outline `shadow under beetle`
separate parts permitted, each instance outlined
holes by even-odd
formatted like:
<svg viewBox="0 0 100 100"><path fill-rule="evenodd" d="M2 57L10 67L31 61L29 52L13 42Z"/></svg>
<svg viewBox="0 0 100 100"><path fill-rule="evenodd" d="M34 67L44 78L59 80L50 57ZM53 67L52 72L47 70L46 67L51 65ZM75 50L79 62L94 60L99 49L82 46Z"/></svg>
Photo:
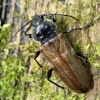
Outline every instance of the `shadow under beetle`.
<svg viewBox="0 0 100 100"><path fill-rule="evenodd" d="M42 54L46 60L50 63L51 67L47 74L47 80L49 81L60 88L64 90L64 98L66 97L66 93L64 87L52 81L50 78L52 74L52 71L54 71L65 84L71 89L78 93L85 93L90 90L92 82L92 78L89 75L84 66L87 62L88 57L82 53L76 53L72 47L71 46L67 39L65 38L64 34L70 33L75 30L81 30L87 28L91 26L91 23L86 25L85 26L81 28L77 28L69 30L67 30L61 33L62 34L57 34L56 25L55 26L56 20L56 16L66 16L76 19L74 20L78 20L74 17L69 15L59 14L40 14L42 15L37 15L30 21L25 25L17 32L15 34L7 43L3 48L2 51L6 46L13 38L19 31L27 25L30 24L30 25L27 29L25 33L25 37L26 36L29 38L33 38L41 43L41 45L39 49L39 51L37 51L34 57L35 60L40 67L42 67L42 65L38 62L36 58L38 57L41 52ZM32 26L34 27L33 32L32 34L26 34L28 31ZM47 16L51 16L52 18L52 20L48 19ZM84 60L84 63L80 58L81 56Z"/></svg>

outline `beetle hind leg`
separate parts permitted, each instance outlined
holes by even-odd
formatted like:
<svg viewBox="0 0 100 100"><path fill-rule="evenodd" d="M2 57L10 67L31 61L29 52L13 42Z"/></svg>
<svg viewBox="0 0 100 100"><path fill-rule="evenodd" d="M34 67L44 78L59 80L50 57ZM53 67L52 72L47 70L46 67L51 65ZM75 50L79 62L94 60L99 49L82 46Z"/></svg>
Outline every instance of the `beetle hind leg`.
<svg viewBox="0 0 100 100"><path fill-rule="evenodd" d="M59 85L59 84L56 83L51 80L50 79L50 78L52 74L53 69L50 69L47 74L47 80L53 84L57 86L62 89L63 89L64 93L64 99L62 100L65 100L66 96L66 92L64 87Z"/></svg>
<svg viewBox="0 0 100 100"><path fill-rule="evenodd" d="M77 53L77 55L85 59L83 63L84 66L87 62L88 58L88 56L82 53Z"/></svg>

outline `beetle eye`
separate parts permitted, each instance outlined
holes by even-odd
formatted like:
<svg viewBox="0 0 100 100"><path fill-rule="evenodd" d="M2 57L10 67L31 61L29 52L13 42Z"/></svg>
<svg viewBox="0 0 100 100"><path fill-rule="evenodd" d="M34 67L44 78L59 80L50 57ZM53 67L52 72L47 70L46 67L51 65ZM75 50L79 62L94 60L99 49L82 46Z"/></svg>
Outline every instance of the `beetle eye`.
<svg viewBox="0 0 100 100"><path fill-rule="evenodd" d="M42 15L38 16L43 20L44 20L44 17Z"/></svg>

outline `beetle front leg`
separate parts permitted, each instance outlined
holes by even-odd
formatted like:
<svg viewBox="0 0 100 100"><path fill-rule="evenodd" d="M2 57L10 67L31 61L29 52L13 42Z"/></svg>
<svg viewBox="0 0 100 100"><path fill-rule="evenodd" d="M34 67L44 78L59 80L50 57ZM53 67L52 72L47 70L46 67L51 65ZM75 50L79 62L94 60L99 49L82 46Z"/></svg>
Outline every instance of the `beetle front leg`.
<svg viewBox="0 0 100 100"><path fill-rule="evenodd" d="M30 29L32 26L31 24L27 29L24 34L25 34L26 37L31 38L32 38L32 35L30 34L26 34Z"/></svg>
<svg viewBox="0 0 100 100"><path fill-rule="evenodd" d="M63 89L64 93L64 100L65 100L66 96L66 92L64 87L59 85L59 84L56 83L51 80L50 79L50 78L52 74L53 69L50 69L47 74L47 80L53 84L57 86L62 89Z"/></svg>
<svg viewBox="0 0 100 100"><path fill-rule="evenodd" d="M94 25L93 23L89 23L84 26L80 28L77 28L64 31L63 34L65 34L68 33L66 34L73 32L75 30L80 30L88 28Z"/></svg>
<svg viewBox="0 0 100 100"><path fill-rule="evenodd" d="M39 56L40 52L41 51L37 51L35 54L34 59L40 67L41 69L43 67L37 60L36 58Z"/></svg>
<svg viewBox="0 0 100 100"><path fill-rule="evenodd" d="M77 55L85 59L83 63L83 65L85 65L88 59L88 56L82 53L77 53Z"/></svg>

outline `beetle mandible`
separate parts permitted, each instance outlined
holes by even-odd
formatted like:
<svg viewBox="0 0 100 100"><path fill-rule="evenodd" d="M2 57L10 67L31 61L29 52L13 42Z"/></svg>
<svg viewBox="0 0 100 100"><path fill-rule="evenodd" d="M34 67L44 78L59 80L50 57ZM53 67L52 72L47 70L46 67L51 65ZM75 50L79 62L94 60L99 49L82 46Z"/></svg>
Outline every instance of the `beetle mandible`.
<svg viewBox="0 0 100 100"><path fill-rule="evenodd" d="M65 38L64 34L70 33L75 30L81 30L91 26L91 24L88 24L81 28L77 28L69 30L67 30L61 33L62 34L57 34L56 25L55 26L56 20L56 16L66 16L71 17L77 20L75 17L69 15L57 14L40 14L42 15L37 15L30 21L25 25L17 32L15 34L7 43L3 48L2 51L6 46L20 30L30 23L31 23L29 27L27 29L25 33L25 37L26 36L29 38L33 38L41 43L41 45L39 49L39 51L37 51L34 57L35 60L40 67L42 67L40 63L39 63L36 58L39 56L40 52L48 62L51 63L51 69L48 71L47 76L47 80L64 90L64 99L66 95L66 93L64 87L54 82L50 79L53 70L56 74L57 74L62 81L71 89L78 93L86 93L91 87L92 79L89 75L84 67L84 66L87 61L88 57L82 53L76 53L72 47L71 46L67 39ZM33 32L32 34L26 34L28 31L32 26L34 27ZM51 16L52 16L52 20L44 17ZM81 61L79 57L79 56L83 58L84 60L84 62Z"/></svg>

